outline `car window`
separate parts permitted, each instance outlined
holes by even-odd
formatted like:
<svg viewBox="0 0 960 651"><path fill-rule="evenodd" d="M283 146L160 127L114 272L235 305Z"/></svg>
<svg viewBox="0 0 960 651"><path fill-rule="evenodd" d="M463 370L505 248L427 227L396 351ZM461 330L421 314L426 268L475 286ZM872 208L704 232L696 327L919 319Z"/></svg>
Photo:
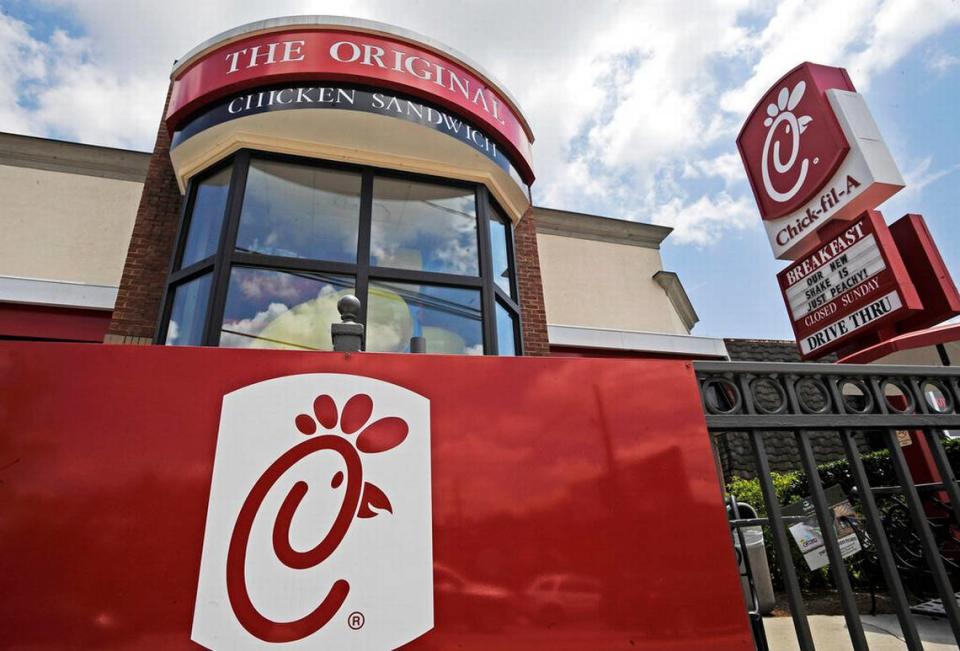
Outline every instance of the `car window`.
<svg viewBox="0 0 960 651"><path fill-rule="evenodd" d="M435 578L437 587L443 589L459 589L462 585L462 579L449 570L442 568L435 568Z"/></svg>
<svg viewBox="0 0 960 651"><path fill-rule="evenodd" d="M596 582L589 579L573 577L567 577L563 579L562 588L563 590L573 592L582 592L586 593L599 591Z"/></svg>

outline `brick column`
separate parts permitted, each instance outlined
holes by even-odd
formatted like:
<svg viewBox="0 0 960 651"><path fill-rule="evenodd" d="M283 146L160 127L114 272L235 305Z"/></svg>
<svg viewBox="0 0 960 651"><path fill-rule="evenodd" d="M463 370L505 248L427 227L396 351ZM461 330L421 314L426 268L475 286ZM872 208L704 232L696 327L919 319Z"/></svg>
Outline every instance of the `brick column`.
<svg viewBox="0 0 960 651"><path fill-rule="evenodd" d="M119 287L117 300L104 343L152 344L165 289L165 284L174 247L182 199L169 156L170 139L165 124L161 118L153 154L150 161ZM165 102L163 116L167 112ZM168 88L167 103L170 96Z"/></svg>
<svg viewBox="0 0 960 651"><path fill-rule="evenodd" d="M540 270L540 264L536 234L536 223L533 209L531 206L514 229L514 246L517 270L519 301L521 309L524 355L541 356L549 354L549 345Z"/></svg>

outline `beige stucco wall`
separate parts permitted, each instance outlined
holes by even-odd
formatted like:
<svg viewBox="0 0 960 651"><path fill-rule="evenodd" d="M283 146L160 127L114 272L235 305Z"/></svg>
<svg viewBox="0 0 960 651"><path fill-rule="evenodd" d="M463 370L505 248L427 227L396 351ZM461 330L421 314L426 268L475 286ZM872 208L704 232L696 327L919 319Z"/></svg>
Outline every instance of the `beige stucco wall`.
<svg viewBox="0 0 960 651"><path fill-rule="evenodd" d="M547 323L554 325L566 325L677 334L689 334L663 288L652 277L663 268L658 249L548 234L537 234Z"/></svg>
<svg viewBox="0 0 960 651"><path fill-rule="evenodd" d="M118 286L142 190L143 183L86 175L0 165L0 275L71 281L102 285Z"/></svg>

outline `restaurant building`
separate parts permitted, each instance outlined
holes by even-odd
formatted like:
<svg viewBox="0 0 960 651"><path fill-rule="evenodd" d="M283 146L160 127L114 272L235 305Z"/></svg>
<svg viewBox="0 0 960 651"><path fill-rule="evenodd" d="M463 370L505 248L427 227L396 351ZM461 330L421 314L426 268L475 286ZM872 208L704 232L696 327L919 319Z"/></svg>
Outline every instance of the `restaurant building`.
<svg viewBox="0 0 960 651"><path fill-rule="evenodd" d="M788 530L812 572L829 565L853 646L867 648L844 558L867 550L850 514L855 501L878 559L856 566L872 592L883 578L911 649L922 646L909 612L929 613L934 595L960 641L960 611L954 605L957 548L948 517L960 515L960 496L944 443L959 424L960 382L952 370L960 326L931 326L960 312L960 297L918 215L898 244L912 264L878 250L895 248L875 204L848 218L871 221L870 239L850 238L848 256L822 255L837 235L778 257L812 256L840 278L893 270L914 314L853 355L835 343L819 352L784 342L710 339L689 334L699 318L676 273L663 269L660 250L670 228L534 205L534 131L509 91L470 59L424 36L371 21L301 15L253 23L219 34L175 61L153 152L144 153L0 133L0 341L0 507L6 580L0 593L0 626L15 649L89 648L340 649L766 649L764 614L776 606L768 561L775 561L801 648L815 649ZM770 197L786 197L769 181L769 143L778 174L798 159L808 107L820 109L802 144L835 152L838 166L857 138L829 139L830 97L860 107L845 72L802 63L757 107L743 147ZM796 275L823 273L800 259L782 287L787 308L823 308L816 290L797 301ZM867 476L865 453L884 448L899 486L880 486ZM787 516L774 473L796 472L799 462L797 515ZM845 460L852 484L827 486L823 463ZM845 362L906 361L935 353L925 367L840 365ZM728 479L758 479L748 505ZM879 514L882 495L894 496L900 525ZM790 222L794 205L763 216ZM770 541L743 536L768 524ZM794 146L788 165L780 161L779 144ZM801 356L827 364L785 364Z"/></svg>
<svg viewBox="0 0 960 651"><path fill-rule="evenodd" d="M302 15L253 23L219 34L180 58L174 65L168 97L152 154L0 133L0 188L8 208L0 254L0 338L64 341L330 350L338 298L353 293L361 300L366 351L408 352L411 337L424 337L428 352L454 354L727 357L723 341L689 335L698 317L676 273L663 269L659 249L670 228L532 205L534 132L510 92L465 56L426 37L376 22Z"/></svg>

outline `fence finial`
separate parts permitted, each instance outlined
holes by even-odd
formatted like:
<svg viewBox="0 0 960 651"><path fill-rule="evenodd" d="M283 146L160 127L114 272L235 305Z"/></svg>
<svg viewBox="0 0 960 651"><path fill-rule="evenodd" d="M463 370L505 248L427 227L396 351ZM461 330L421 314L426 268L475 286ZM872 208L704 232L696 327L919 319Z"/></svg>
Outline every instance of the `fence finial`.
<svg viewBox="0 0 960 651"><path fill-rule="evenodd" d="M340 314L342 323L331 323L331 333L334 352L358 352L362 350L364 331L364 326L359 321L361 310L361 303L356 296L348 294L340 298L337 303L337 308Z"/></svg>

